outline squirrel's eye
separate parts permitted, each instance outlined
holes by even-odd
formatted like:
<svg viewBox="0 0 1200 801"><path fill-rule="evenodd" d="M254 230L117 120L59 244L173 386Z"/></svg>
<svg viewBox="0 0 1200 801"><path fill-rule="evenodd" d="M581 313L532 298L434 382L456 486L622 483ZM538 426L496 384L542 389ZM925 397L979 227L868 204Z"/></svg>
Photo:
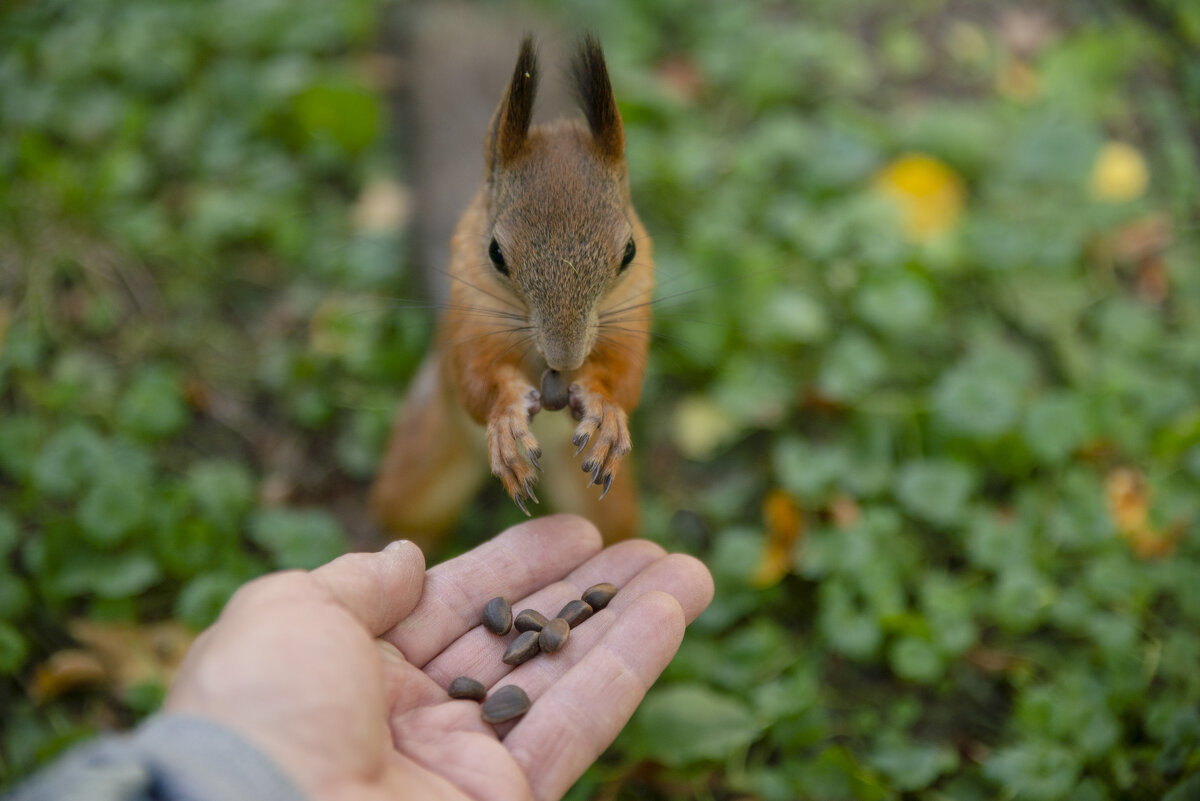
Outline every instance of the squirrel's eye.
<svg viewBox="0 0 1200 801"><path fill-rule="evenodd" d="M621 269L623 270L628 267L636 255L636 247L633 239L630 239L626 245L621 264Z"/></svg>
<svg viewBox="0 0 1200 801"><path fill-rule="evenodd" d="M508 276L509 272L505 262L504 257L495 238L492 238L488 248L488 256L497 270L502 274Z"/></svg>

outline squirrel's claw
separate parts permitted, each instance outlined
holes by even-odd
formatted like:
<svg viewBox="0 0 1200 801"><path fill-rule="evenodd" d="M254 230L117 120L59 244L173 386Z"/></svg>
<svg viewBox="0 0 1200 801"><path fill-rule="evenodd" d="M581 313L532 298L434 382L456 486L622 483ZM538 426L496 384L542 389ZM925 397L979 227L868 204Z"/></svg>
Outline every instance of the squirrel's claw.
<svg viewBox="0 0 1200 801"><path fill-rule="evenodd" d="M527 499L540 503L533 491L537 478L536 470L541 468L538 459L542 452L529 427L529 420L532 413L528 402L535 393L526 393L524 398L494 411L487 424L487 435L490 465L493 474L500 479L506 491L526 516L531 516L526 503Z"/></svg>
<svg viewBox="0 0 1200 801"><path fill-rule="evenodd" d="M600 497L604 497L609 490L622 458L630 452L631 444L626 413L620 406L601 393L586 393L576 384L572 384L570 393L572 410L578 410L579 423L572 441L578 446L577 457L591 442L591 448L581 464L581 471L590 474L587 486L602 485L603 489Z"/></svg>

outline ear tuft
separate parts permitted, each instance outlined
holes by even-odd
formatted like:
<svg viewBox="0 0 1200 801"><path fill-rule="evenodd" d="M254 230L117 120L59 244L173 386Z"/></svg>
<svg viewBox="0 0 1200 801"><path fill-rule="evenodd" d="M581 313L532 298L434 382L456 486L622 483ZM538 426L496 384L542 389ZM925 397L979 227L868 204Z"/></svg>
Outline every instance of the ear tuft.
<svg viewBox="0 0 1200 801"><path fill-rule="evenodd" d="M604 157L614 160L622 159L624 152L624 135L621 119L611 85L602 49L598 40L589 32L582 40L571 65L572 82L578 102L586 117L596 146Z"/></svg>
<svg viewBox="0 0 1200 801"><path fill-rule="evenodd" d="M534 102L539 80L537 59L532 37L527 34L522 40L519 53L508 88L493 117L489 139L486 151L489 167L497 166L502 167L510 162L519 154L525 143L531 123Z"/></svg>

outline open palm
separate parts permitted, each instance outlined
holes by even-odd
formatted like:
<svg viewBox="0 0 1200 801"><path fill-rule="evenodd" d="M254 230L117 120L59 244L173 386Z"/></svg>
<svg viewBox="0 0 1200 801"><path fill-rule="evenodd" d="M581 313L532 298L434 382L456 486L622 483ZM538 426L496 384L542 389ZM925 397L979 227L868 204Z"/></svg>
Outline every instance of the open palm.
<svg viewBox="0 0 1200 801"><path fill-rule="evenodd" d="M350 554L314 571L277 574L250 583L234 597L216 624L199 638L167 700L167 711L216 718L260 745L314 798L558 799L612 741L679 646L685 627L712 599L711 577L700 562L645 541L628 541L602 550L596 529L579 518L560 516L529 521L426 573L420 551L410 543L396 543L378 554ZM480 609L492 596L505 595L516 610L532 608L551 616L590 585L609 580L621 588L608 607L574 629L564 649L511 668L500 659L513 635L497 637L478 626ZM517 721L495 727L482 722L477 702L448 699L444 688L459 674L474 677L490 689L512 683L523 688L534 702L529 712Z"/></svg>

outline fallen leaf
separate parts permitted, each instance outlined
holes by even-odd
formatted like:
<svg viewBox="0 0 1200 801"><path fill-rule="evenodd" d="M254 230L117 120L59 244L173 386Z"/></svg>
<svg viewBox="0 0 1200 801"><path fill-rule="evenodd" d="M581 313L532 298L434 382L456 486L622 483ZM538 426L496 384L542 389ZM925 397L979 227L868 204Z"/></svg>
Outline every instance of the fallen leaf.
<svg viewBox="0 0 1200 801"><path fill-rule="evenodd" d="M1164 529L1157 527L1151 521L1149 491L1141 474L1130 468L1118 468L1110 473L1104 485L1109 511L1119 535L1123 537L1135 555L1142 559L1163 558L1172 555L1185 527L1182 522Z"/></svg>
<svg viewBox="0 0 1200 801"><path fill-rule="evenodd" d="M1007 99L1020 102L1028 102L1037 98L1040 93L1041 85L1038 75L1028 64L1020 60L1013 59L1004 63L997 72L995 80L996 89L999 94Z"/></svg>
<svg viewBox="0 0 1200 801"><path fill-rule="evenodd" d="M966 191L962 179L946 164L926 154L908 153L897 158L884 167L877 175L874 183L877 191L894 202L901 214L906 237L911 241L920 243L934 239L947 233L955 227L965 207Z"/></svg>
<svg viewBox="0 0 1200 801"><path fill-rule="evenodd" d="M35 668L32 683L29 692L34 702L40 704L58 697L78 688L108 683L108 673L99 657L90 651L79 649L64 649L53 654Z"/></svg>
<svg viewBox="0 0 1200 801"><path fill-rule="evenodd" d="M1089 194L1092 199L1102 202L1118 203L1133 200L1145 193L1149 180L1149 172L1144 158L1138 149L1126 143L1110 141L1100 149L1093 164L1089 181Z"/></svg>
<svg viewBox="0 0 1200 801"><path fill-rule="evenodd" d="M861 516L861 510L854 498L846 494L842 493L836 496L830 505L830 513L835 526L840 529L849 529L857 523Z"/></svg>
<svg viewBox="0 0 1200 801"><path fill-rule="evenodd" d="M762 512L766 530L767 539L762 558L751 582L755 587L767 587L778 583L791 567L794 545L804 532L804 522L801 508L792 496L784 490L772 489L763 499Z"/></svg>
<svg viewBox="0 0 1200 801"><path fill-rule="evenodd" d="M189 629L174 621L146 624L118 623L105 623L84 619L77 619L68 624L69 633L90 652L103 667L110 686L123 693L136 686L151 683L169 685L195 636Z"/></svg>
<svg viewBox="0 0 1200 801"><path fill-rule="evenodd" d="M704 461L712 457L719 448L729 442L737 435L739 428L737 421L719 405L702 396L690 396L681 400L676 408L672 428L672 439L681 454L691 460Z"/></svg>
<svg viewBox="0 0 1200 801"><path fill-rule="evenodd" d="M365 233L391 233L399 231L407 222L411 214L412 206L411 192L399 183L386 179L374 179L364 188L351 211L351 219L354 227L357 231Z"/></svg>

